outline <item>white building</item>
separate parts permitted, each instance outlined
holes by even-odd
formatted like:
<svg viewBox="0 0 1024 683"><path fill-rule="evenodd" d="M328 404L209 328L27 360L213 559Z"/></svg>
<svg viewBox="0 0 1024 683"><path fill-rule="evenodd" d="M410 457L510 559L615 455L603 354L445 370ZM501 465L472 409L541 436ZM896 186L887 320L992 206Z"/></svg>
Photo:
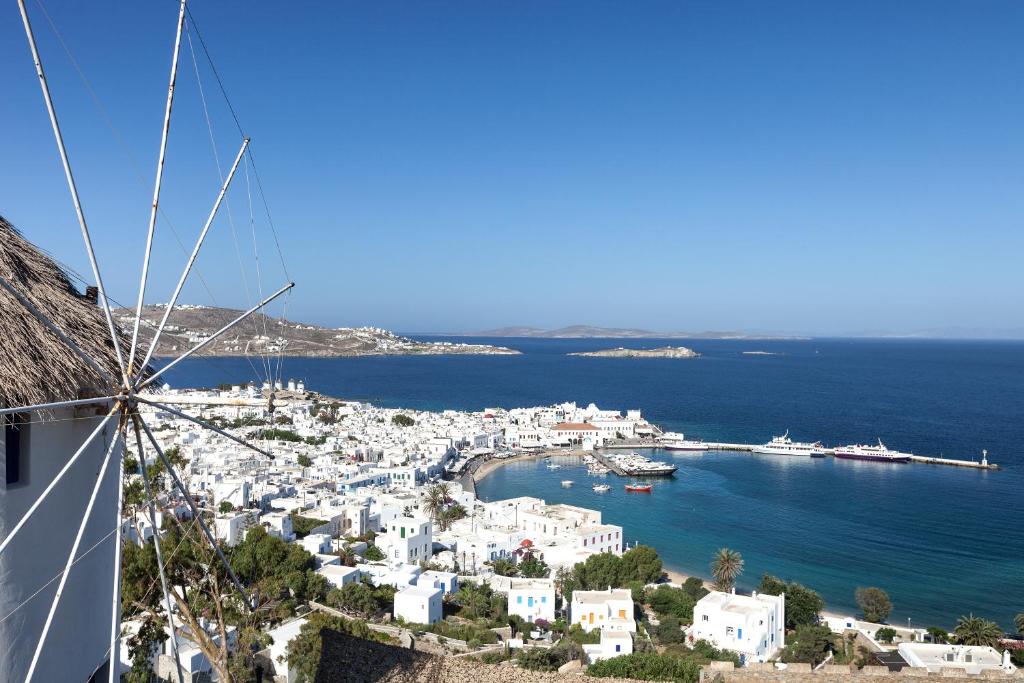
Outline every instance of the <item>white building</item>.
<svg viewBox="0 0 1024 683"><path fill-rule="evenodd" d="M508 611L510 615L516 615L531 623L541 619L550 623L555 620L555 595L553 579L525 579L513 578L510 582L508 592Z"/></svg>
<svg viewBox="0 0 1024 683"><path fill-rule="evenodd" d="M355 583L359 580L361 573L359 569L338 564L327 564L316 570L318 574L322 575L328 582L331 586L339 589L350 584Z"/></svg>
<svg viewBox="0 0 1024 683"><path fill-rule="evenodd" d="M299 544L308 552L312 554L321 554L330 553L332 544L330 535L323 533L310 533L299 541Z"/></svg>
<svg viewBox="0 0 1024 683"><path fill-rule="evenodd" d="M687 630L687 634L695 639L707 640L719 648L736 652L740 655L741 663L765 662L784 646L785 604L785 594L777 596L757 593L747 596L717 591L712 591L697 602L694 609L692 626Z"/></svg>
<svg viewBox="0 0 1024 683"><path fill-rule="evenodd" d="M1001 671L1012 674L1016 669L1006 653L1002 653L991 647L920 643L900 643L898 647L899 654L912 668L925 669L931 673L943 673L943 670L958 670L965 674L976 675L988 671Z"/></svg>
<svg viewBox="0 0 1024 683"><path fill-rule="evenodd" d="M239 513L231 513L220 515L214 519L214 531L217 538L222 540L228 545L232 547L243 541L247 532L256 522L257 513L253 511Z"/></svg>
<svg viewBox="0 0 1024 683"><path fill-rule="evenodd" d="M442 589L433 586L426 585L422 586L409 586L394 594L394 605L393 614L396 619L402 618L406 623L432 624L442 620Z"/></svg>
<svg viewBox="0 0 1024 683"><path fill-rule="evenodd" d="M380 535L375 539L375 543L380 550L385 553L387 560L391 563L416 564L422 561L429 561L432 554L432 524L428 519L414 517L400 516L388 523L386 533Z"/></svg>
<svg viewBox="0 0 1024 683"><path fill-rule="evenodd" d="M573 591L570 609L570 624L579 624L586 633L597 629L636 633L636 625L633 618L634 608L631 591L627 589L609 589L602 591Z"/></svg>
<svg viewBox="0 0 1024 683"><path fill-rule="evenodd" d="M633 650L633 642L632 635L628 631L602 630L600 642L596 644L586 644L582 646L589 663L594 663L601 660L631 654Z"/></svg>
<svg viewBox="0 0 1024 683"><path fill-rule="evenodd" d="M416 582L417 585L433 585L434 587L441 588L445 595L449 595L458 591L458 575L452 572L432 570L428 570L421 573Z"/></svg>

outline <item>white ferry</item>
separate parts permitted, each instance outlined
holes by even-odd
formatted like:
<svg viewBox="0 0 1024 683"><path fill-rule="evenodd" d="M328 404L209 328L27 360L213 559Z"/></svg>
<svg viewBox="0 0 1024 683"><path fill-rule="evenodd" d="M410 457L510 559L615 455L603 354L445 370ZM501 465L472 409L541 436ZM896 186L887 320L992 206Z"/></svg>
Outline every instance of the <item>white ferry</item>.
<svg viewBox="0 0 1024 683"><path fill-rule="evenodd" d="M765 444L752 447L752 453L761 454L769 454L799 456L811 456L823 451L822 446L820 442L809 443L803 442L795 442L790 439L787 432L782 436L774 436L771 441Z"/></svg>
<svg viewBox="0 0 1024 683"><path fill-rule="evenodd" d="M611 486L606 484L596 484L592 487L595 492L603 493L609 491L611 488Z"/></svg>
<svg viewBox="0 0 1024 683"><path fill-rule="evenodd" d="M673 451L701 452L709 450L707 444L699 440L686 439L684 434L669 432L659 438L659 445L666 450Z"/></svg>
<svg viewBox="0 0 1024 683"><path fill-rule="evenodd" d="M845 459L901 463L909 463L911 459L909 455L888 449L879 438L877 446L861 445L850 445L836 448L833 455L839 459Z"/></svg>

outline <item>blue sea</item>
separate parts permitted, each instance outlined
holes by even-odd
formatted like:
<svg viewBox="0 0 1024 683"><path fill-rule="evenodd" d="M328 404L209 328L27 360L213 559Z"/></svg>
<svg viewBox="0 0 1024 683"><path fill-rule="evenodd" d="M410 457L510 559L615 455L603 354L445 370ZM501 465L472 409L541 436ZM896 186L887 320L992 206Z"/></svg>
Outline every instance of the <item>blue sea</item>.
<svg viewBox="0 0 1024 683"><path fill-rule="evenodd" d="M709 441L759 443L788 430L794 439L836 444L882 440L892 448L926 455L978 459L983 448L1004 469L994 472L915 464L903 465L718 453L700 456L653 452L654 457L673 460L680 468L674 480L657 482L652 495L625 494L622 480L611 477L612 491L601 496L590 489L593 479L578 462L553 471L536 462L515 463L499 469L478 484L478 495L487 500L526 495L602 509L606 521L624 526L627 540L655 545L670 568L707 577L712 553L723 545L741 551L746 563L740 586L754 587L765 571L813 587L825 597L828 610L853 613L857 586L882 586L894 600L892 622L951 627L959 616L973 612L1011 628L1013 615L1024 610L1024 342L866 340L757 341L444 338L510 346L524 352L521 356L373 357L332 359L285 358L282 376L306 379L307 387L334 396L388 406L436 410L543 405L567 401L618 409L637 408L659 426ZM242 359L194 359L167 374L174 386L206 386L259 379L259 362ZM683 343L704 355L696 360L569 357L566 353L619 346L648 347ZM578 482L570 489L558 485L565 478ZM742 351L763 351L773 355L745 355Z"/></svg>

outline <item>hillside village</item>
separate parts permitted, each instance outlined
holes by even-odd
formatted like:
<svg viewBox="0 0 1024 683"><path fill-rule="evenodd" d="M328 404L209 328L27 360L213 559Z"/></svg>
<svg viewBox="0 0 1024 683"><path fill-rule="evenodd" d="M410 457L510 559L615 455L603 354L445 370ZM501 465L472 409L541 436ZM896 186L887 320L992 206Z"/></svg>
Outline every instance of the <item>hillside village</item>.
<svg viewBox="0 0 1024 683"><path fill-rule="evenodd" d="M262 313L256 313L230 333L217 339L204 350L204 355L212 356L279 355L314 357L331 357L381 355L515 355L520 353L508 347L445 341L422 342L398 335L388 330L370 326L355 328L329 328L271 317ZM217 331L242 314L240 310L191 304L178 304L171 313L155 355L174 355L209 339ZM140 336L149 344L164 314L165 306L161 304L143 306ZM135 310L119 309L115 311L118 322L126 329L133 329Z"/></svg>
<svg viewBox="0 0 1024 683"><path fill-rule="evenodd" d="M588 675L625 676L638 661L668 666L671 680L696 681L701 668L758 670L784 658L792 672L817 665L871 672L886 668L875 657L897 649L908 666L970 674L1013 671L994 648L959 649L955 659L944 658L923 629L900 629L836 616L810 622L787 612L787 587L743 596L726 586L711 591L701 579L670 583L654 548L629 546L624 529L598 511L528 497L484 502L475 496L472 472L483 463L548 454L554 457L627 439L648 439L656 430L636 409L623 413L570 403L544 407L432 412L383 408L319 396L295 381L278 386L270 402L270 386L180 391L165 388L161 398L188 416L216 425L223 435L156 407L146 416L164 450L178 456L189 489L232 559L277 543L306 577L262 627L261 644L249 646L265 674L282 683L306 680L332 663L304 654L324 628L449 658L466 656L519 671L587 671ZM218 675L210 655L224 639L237 649L239 633L229 624L221 636L210 622L210 633L195 639L184 632L142 653L130 636L122 642L121 668L152 667L161 677L174 677L173 642L190 681ZM162 501L162 545L173 539L173 523L188 524L188 508L167 492ZM125 525L126 536L138 546L155 534L142 507ZM787 644L795 629L822 629L826 637L817 645ZM129 636L145 630L142 616L124 625ZM243 437L267 454L258 453L226 437Z"/></svg>

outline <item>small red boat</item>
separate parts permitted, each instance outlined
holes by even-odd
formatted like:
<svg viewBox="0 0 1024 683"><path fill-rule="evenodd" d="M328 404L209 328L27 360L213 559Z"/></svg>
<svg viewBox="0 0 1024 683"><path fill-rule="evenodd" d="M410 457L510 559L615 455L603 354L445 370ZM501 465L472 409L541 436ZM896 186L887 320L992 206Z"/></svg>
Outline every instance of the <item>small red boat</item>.
<svg viewBox="0 0 1024 683"><path fill-rule="evenodd" d="M651 493L654 487L650 484L627 484L624 489L628 492L634 492Z"/></svg>

